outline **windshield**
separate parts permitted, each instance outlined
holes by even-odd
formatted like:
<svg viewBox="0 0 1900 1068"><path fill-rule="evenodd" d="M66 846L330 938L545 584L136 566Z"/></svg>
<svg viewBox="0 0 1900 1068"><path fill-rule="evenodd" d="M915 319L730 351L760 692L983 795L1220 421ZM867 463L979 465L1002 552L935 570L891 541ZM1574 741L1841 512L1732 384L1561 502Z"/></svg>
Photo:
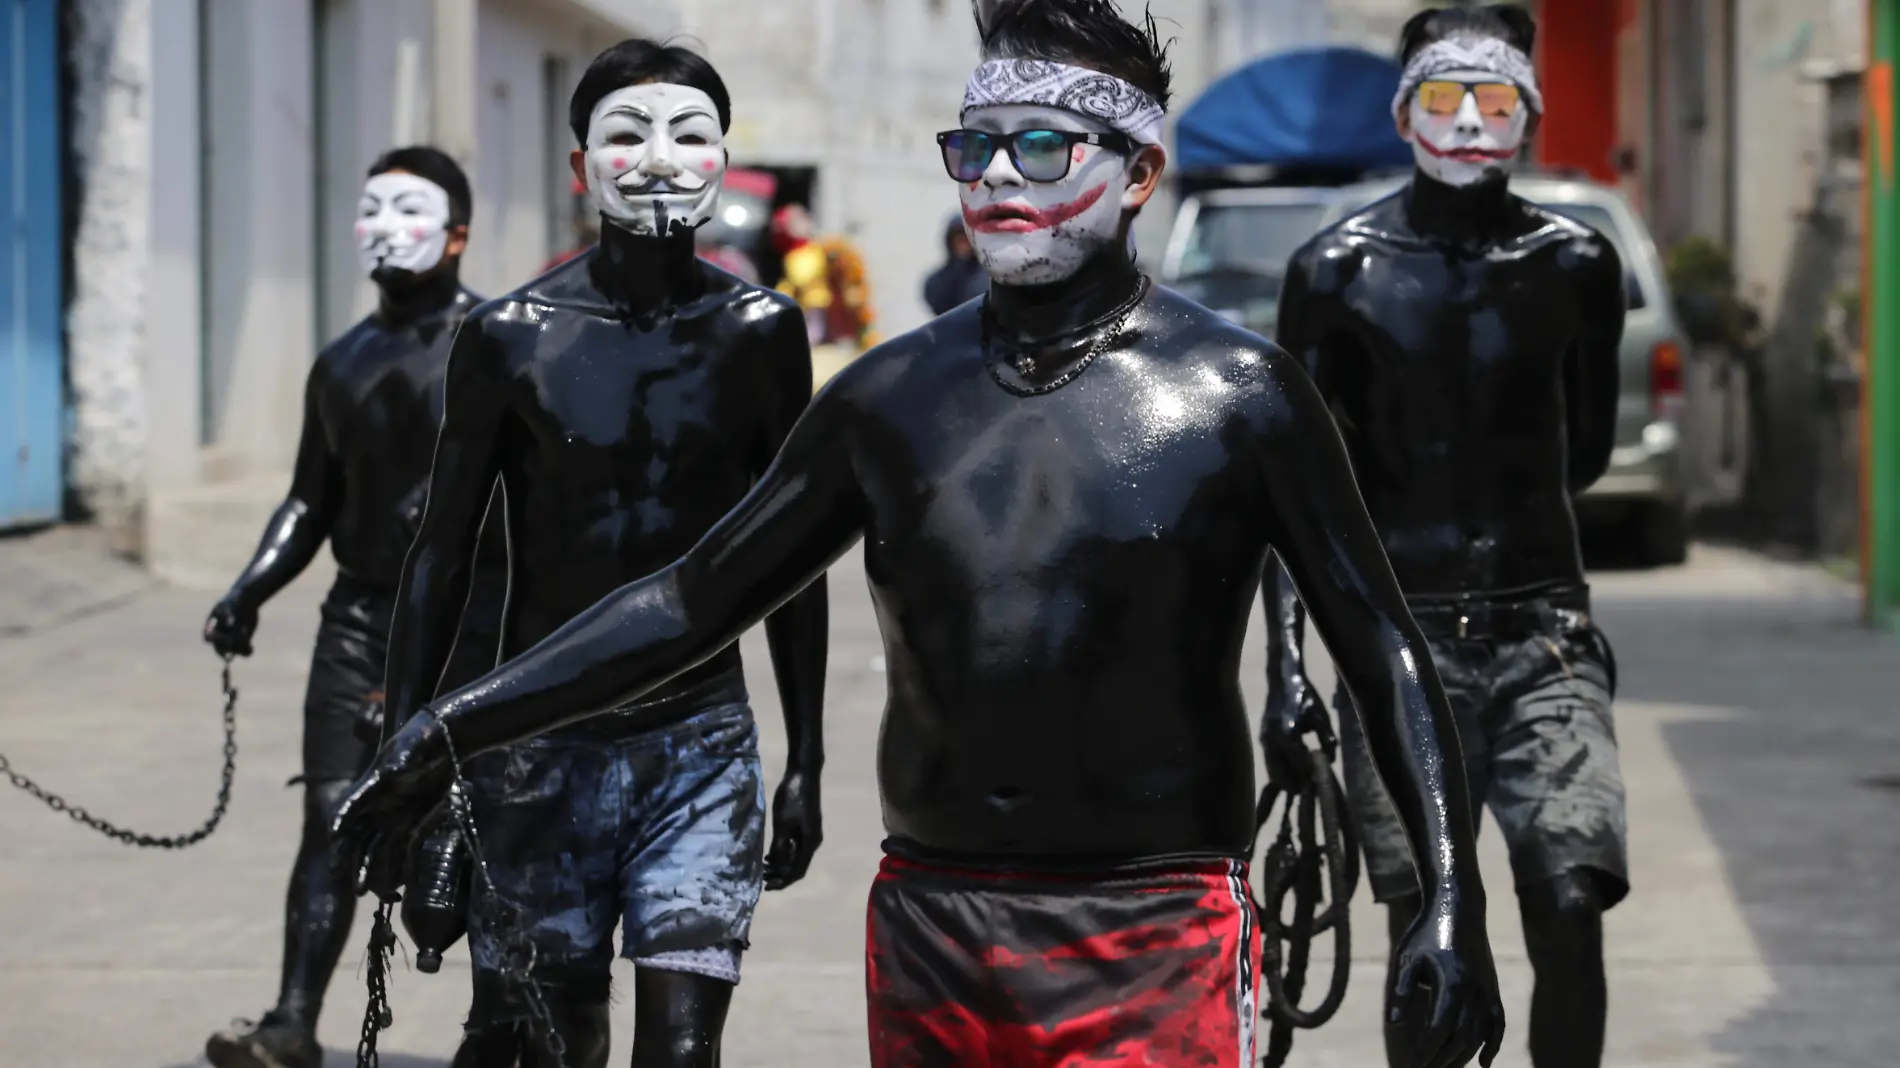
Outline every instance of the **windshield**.
<svg viewBox="0 0 1900 1068"><path fill-rule="evenodd" d="M1325 206L1318 204L1270 204L1230 205L1202 204L1186 242L1176 275L1177 281L1207 274L1239 271L1279 279L1292 253L1318 230Z"/></svg>
<svg viewBox="0 0 1900 1068"><path fill-rule="evenodd" d="M1281 282L1290 256L1319 229L1325 205L1306 203L1230 205L1202 204L1188 235L1171 285L1190 298L1255 332L1270 337L1274 328Z"/></svg>

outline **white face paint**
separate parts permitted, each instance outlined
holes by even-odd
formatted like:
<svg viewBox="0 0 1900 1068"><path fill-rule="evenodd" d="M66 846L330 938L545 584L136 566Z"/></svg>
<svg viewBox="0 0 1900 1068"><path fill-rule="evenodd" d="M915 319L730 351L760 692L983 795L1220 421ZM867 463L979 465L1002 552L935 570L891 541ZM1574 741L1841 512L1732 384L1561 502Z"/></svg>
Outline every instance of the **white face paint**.
<svg viewBox="0 0 1900 1068"><path fill-rule="evenodd" d="M450 197L439 185L409 173L382 173L368 179L359 202L359 216L355 225L360 261L366 273L374 276L380 271L393 269L421 275L433 269L442 259L446 249L450 212Z"/></svg>
<svg viewBox="0 0 1900 1068"><path fill-rule="evenodd" d="M1138 206L1130 173L1132 159L1102 146L1077 144L1070 149L1070 171L1056 182L1031 182L1020 176L1005 147L996 153L979 181L959 184L965 226L978 259L993 281L1007 285L1034 285L1059 281L1073 275L1091 256L1116 240L1123 212ZM962 116L966 129L1009 134L1025 130L1052 130L1094 133L1111 133L1109 126L1066 109L1036 105L1000 105L971 109Z"/></svg>
<svg viewBox="0 0 1900 1068"><path fill-rule="evenodd" d="M704 91L676 84L660 83L624 87L600 99L590 117L584 163L592 198L607 220L641 236L658 236L695 228L711 218L727 162L716 106Z"/></svg>
<svg viewBox="0 0 1900 1068"><path fill-rule="evenodd" d="M1509 117L1483 113L1475 94L1467 91L1454 114L1436 114L1426 110L1416 91L1408 104L1409 136L1418 168L1428 175L1449 185L1464 186L1508 174L1522 145L1532 109L1521 99ZM1455 82L1470 85L1509 82L1496 73L1477 70L1461 70L1432 75L1431 81Z"/></svg>

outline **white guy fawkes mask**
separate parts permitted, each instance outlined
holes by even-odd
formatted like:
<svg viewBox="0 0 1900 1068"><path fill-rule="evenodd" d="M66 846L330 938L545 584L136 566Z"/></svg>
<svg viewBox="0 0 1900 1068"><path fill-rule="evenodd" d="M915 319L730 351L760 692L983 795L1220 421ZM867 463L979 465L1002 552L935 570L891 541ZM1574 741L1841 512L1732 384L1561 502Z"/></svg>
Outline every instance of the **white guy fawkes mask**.
<svg viewBox="0 0 1900 1068"><path fill-rule="evenodd" d="M355 226L362 269L373 278L383 271L398 270L419 276L433 269L443 258L448 238L450 203L448 194L437 184L410 173L387 172L369 177L359 202L359 216Z"/></svg>
<svg viewBox="0 0 1900 1068"><path fill-rule="evenodd" d="M1093 255L1117 239L1123 212L1138 206L1132 202L1131 157L1103 146L1079 144L1070 147L1070 169L1064 178L1049 182L1030 182L1018 172L1006 147L998 149L979 180L958 185L965 226L978 261L993 280L1004 285L1042 285L1070 277ZM1005 104L970 109L962 115L965 128L996 134L1040 129L1098 134L1114 132L1108 125L1066 109L1041 105Z"/></svg>
<svg viewBox="0 0 1900 1068"><path fill-rule="evenodd" d="M590 119L584 160L589 189L598 208L608 220L638 236L662 236L698 227L711 217L727 163L718 113L710 96L698 89L668 82L629 86L605 95L594 107Z"/></svg>
<svg viewBox="0 0 1900 1068"><path fill-rule="evenodd" d="M1523 142L1531 110L1513 85L1496 74L1475 70L1458 70L1435 75L1416 89L1408 106L1411 141L1417 166L1431 177L1453 186L1465 186L1510 172ZM1507 114L1501 101L1484 99L1493 94L1513 99ZM1465 91L1447 90L1450 85L1463 86ZM1510 86L1500 94L1493 87Z"/></svg>

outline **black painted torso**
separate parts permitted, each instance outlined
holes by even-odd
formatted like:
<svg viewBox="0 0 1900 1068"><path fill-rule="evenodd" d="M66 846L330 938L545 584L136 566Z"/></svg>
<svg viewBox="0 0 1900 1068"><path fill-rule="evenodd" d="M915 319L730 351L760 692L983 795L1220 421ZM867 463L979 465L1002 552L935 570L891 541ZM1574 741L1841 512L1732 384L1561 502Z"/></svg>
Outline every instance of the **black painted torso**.
<svg viewBox="0 0 1900 1068"><path fill-rule="evenodd" d="M979 304L968 305L871 353L830 399L849 421L850 460L871 515L864 558L884 637L890 690L877 762L887 828L926 849L952 852L1129 857L1181 852L1242 853L1252 832L1253 778L1247 719L1237 680L1241 643L1273 522L1258 438L1274 417L1271 361L1285 358L1169 290L1152 289L1112 347L1067 385L1042 396L1017 396L999 383L1024 381L983 356Z"/></svg>
<svg viewBox="0 0 1900 1068"><path fill-rule="evenodd" d="M519 289L474 310L458 339L451 363L450 406L438 447L428 512L393 630L388 690L399 722L429 696L424 682L447 656L445 605L454 604L477 510L470 495L496 474L506 490L511 586L503 637L503 658L525 650L622 585L657 570L689 549L750 487L811 395L802 316L790 299L746 283L693 256L691 239L640 239L610 226L600 244ZM733 644L651 697L663 698L740 671L738 647ZM821 665L823 634L813 654Z"/></svg>
<svg viewBox="0 0 1900 1068"><path fill-rule="evenodd" d="M1282 295L1279 341L1306 366L1336 415L1366 502L1402 586L1413 596L1512 591L1584 581L1571 497L1604 473L1613 443L1618 348L1623 314L1622 270L1614 248L1597 232L1497 190L1490 196L1444 187L1420 176L1414 184L1320 235L1295 254Z"/></svg>
<svg viewBox="0 0 1900 1068"><path fill-rule="evenodd" d="M317 358L310 378L310 419L305 432L320 434L328 461L327 476L336 480L336 504L330 531L332 551L342 572L354 580L393 591L425 504L430 461L442 412L442 389L448 353L456 328L480 299L463 288L445 308L392 330L380 313L370 315L323 349Z"/></svg>

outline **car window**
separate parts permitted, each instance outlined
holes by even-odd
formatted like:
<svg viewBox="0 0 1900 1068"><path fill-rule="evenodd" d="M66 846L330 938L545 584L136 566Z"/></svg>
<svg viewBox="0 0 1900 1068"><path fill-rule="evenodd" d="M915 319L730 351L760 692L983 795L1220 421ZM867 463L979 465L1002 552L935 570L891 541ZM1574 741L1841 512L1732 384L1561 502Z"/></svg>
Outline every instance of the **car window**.
<svg viewBox="0 0 1900 1068"><path fill-rule="evenodd" d="M1219 273L1245 273L1271 279L1275 290L1294 251L1317 232L1324 213L1324 204L1250 204L1230 205L1202 204L1187 237L1175 277L1179 281Z"/></svg>
<svg viewBox="0 0 1900 1068"><path fill-rule="evenodd" d="M1642 286L1634 270L1634 262L1626 245L1625 236L1608 209L1598 204L1571 203L1560 205L1542 204L1545 209L1569 218L1592 228L1607 238L1616 250L1623 265L1628 309L1633 310L1645 307L1647 302Z"/></svg>

